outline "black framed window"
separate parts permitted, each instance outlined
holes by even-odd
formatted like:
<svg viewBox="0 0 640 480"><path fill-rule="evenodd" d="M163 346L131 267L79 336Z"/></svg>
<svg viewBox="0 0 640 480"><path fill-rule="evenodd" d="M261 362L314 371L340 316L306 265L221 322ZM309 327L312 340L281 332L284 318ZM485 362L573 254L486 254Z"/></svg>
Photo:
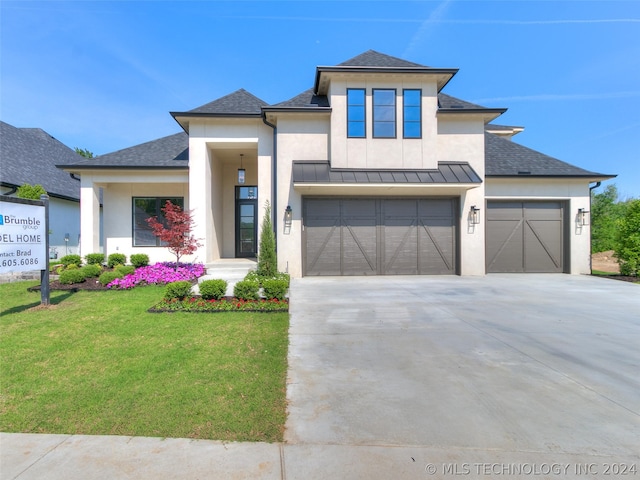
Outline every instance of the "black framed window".
<svg viewBox="0 0 640 480"><path fill-rule="evenodd" d="M405 89L403 92L403 134L404 138L421 138L421 89Z"/></svg>
<svg viewBox="0 0 640 480"><path fill-rule="evenodd" d="M365 93L365 89L347 89L347 136L351 138L366 138L366 125L365 120L366 112L365 101L366 97Z"/></svg>
<svg viewBox="0 0 640 480"><path fill-rule="evenodd" d="M133 240L133 246L164 246L166 242L162 242L159 238L154 235L152 230L146 220L151 217L157 217L160 222L164 220L162 209L165 205L167 201L184 208L184 201L183 197L133 197L133 230L132 234Z"/></svg>
<svg viewBox="0 0 640 480"><path fill-rule="evenodd" d="M373 89L373 138L396 138L396 89Z"/></svg>

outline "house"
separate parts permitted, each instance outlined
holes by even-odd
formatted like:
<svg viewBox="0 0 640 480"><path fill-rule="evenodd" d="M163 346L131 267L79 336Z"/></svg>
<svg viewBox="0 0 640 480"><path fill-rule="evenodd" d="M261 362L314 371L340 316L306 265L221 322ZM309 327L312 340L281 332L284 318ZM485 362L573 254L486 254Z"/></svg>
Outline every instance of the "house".
<svg viewBox="0 0 640 480"><path fill-rule="evenodd" d="M590 232L588 224L590 184L612 176L591 172L521 146L510 139L523 128L492 124L506 109L487 108L454 98L442 92L458 69L428 67L370 50L338 65L316 67L314 87L273 106L242 89L192 110L171 113L183 132L61 168L81 177L81 207L83 254L99 250L99 191L104 191L104 241L106 252L147 253L153 261L172 258L150 231L144 220L159 213L167 199L193 211L195 234L204 244L192 258L209 263L221 258L256 257L258 233L266 202L270 202L277 239L279 269L297 277L305 275L359 275L438 274L483 275L488 272L561 272L575 274L590 273Z"/></svg>
<svg viewBox="0 0 640 480"><path fill-rule="evenodd" d="M55 166L55 165L77 163L84 158L40 128L18 128L0 120L0 188L0 195L15 196L17 188L25 184L40 184L47 192L50 198L49 216L50 220L50 258L58 258L67 254L79 254L80 232L80 182Z"/></svg>

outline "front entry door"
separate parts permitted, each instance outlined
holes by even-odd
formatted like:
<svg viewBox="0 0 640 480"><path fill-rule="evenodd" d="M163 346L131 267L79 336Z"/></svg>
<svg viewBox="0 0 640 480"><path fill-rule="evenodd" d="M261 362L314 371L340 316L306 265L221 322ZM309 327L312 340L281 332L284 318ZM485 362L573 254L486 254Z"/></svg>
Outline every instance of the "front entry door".
<svg viewBox="0 0 640 480"><path fill-rule="evenodd" d="M235 216L236 257L257 257L257 187L243 187L236 187Z"/></svg>

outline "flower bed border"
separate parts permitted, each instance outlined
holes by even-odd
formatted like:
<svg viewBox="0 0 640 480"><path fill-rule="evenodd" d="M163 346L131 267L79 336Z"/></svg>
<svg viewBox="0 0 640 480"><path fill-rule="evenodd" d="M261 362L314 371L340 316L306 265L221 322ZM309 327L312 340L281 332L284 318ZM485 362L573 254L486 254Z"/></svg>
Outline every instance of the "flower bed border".
<svg viewBox="0 0 640 480"><path fill-rule="evenodd" d="M176 308L163 308L162 305L166 305L166 300L158 303L147 310L150 313L210 313L233 312L273 313L280 312L289 312L289 300L276 301L264 299L256 300L241 300L234 297L224 297L220 300L203 300L201 297L195 296L184 300L177 300L170 302L176 305L181 305ZM181 308L185 302L192 303L203 302L211 304L220 304L223 302L230 304L236 304L241 303L242 305L253 304L267 303L271 302L280 304L284 308L265 309L253 308L229 308L213 309Z"/></svg>

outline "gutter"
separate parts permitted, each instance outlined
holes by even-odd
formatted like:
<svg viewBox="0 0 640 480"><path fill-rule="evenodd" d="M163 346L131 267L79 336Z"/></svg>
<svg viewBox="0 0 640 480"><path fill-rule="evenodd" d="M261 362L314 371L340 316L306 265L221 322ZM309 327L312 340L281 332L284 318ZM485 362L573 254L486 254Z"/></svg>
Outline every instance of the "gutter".
<svg viewBox="0 0 640 480"><path fill-rule="evenodd" d="M273 129L273 138L272 183L272 200L271 204L272 210L272 223L275 236L275 244L276 254L277 256L278 239L277 216L277 208L278 204L277 199L277 126L267 121L265 112L263 110L262 115L263 123Z"/></svg>

